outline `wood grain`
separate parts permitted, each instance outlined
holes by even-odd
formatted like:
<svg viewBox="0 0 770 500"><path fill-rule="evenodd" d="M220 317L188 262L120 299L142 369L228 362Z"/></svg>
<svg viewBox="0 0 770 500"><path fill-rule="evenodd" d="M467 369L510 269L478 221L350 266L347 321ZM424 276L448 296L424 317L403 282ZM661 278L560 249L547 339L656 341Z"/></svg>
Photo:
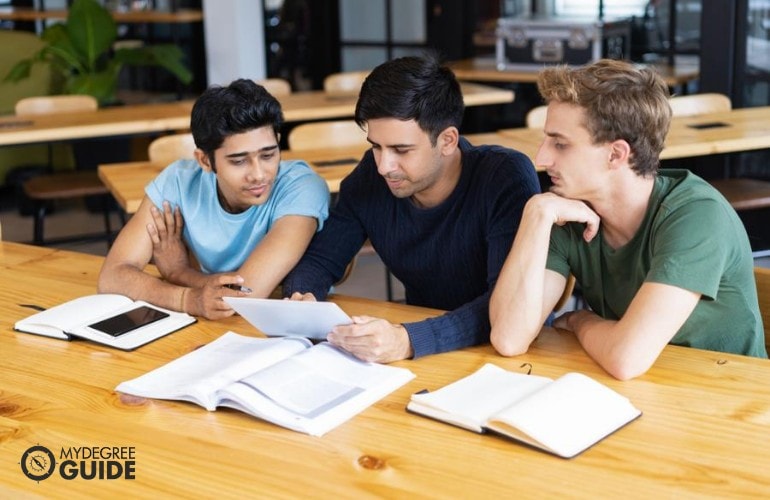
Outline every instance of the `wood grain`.
<svg viewBox="0 0 770 500"><path fill-rule="evenodd" d="M545 328L527 354L513 358L498 357L488 345L396 363L416 373L417 378L320 439L296 433L231 410L208 412L190 403L120 397L113 389L118 383L151 370L218 337L227 330L255 336L261 335L237 316L219 322L203 321L129 353L81 341L66 342L12 331L13 321L32 313L17 304L34 303L46 306L93 292L102 257L1 242L0 249L0 495L4 497L34 496L109 496L242 497L246 492L263 497L508 497L514 494L530 497L762 497L770 491L766 438L770 429L770 361L672 346L667 347L649 373L633 381L621 382L611 378L589 359L571 335ZM479 435L404 412L410 394L422 389L436 389L473 371L488 361L514 371L529 362L535 374L556 377L571 370L583 372L630 398L645 415L573 460L563 460L492 435ZM23 476L18 463L24 450L38 443L59 454L62 448L81 446L133 446L136 454L136 480L66 481L56 474L38 484ZM442 312L343 296L332 298L348 313L381 316L393 321L413 321Z"/></svg>

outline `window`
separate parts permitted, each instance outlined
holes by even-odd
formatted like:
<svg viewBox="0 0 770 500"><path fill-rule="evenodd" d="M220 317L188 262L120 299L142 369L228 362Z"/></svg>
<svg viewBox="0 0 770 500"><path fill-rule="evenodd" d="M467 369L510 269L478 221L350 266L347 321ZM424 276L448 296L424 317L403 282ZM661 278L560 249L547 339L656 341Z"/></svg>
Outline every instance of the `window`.
<svg viewBox="0 0 770 500"><path fill-rule="evenodd" d="M598 17L599 9L599 0L554 0L554 13L558 16L583 17ZM603 3L604 17L611 18L638 16L643 15L647 0L605 0Z"/></svg>

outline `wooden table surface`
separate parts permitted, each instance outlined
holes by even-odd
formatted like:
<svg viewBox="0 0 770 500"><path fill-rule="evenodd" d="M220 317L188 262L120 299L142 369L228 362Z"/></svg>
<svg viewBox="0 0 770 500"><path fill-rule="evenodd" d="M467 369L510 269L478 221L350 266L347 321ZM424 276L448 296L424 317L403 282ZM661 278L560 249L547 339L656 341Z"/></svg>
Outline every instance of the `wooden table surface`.
<svg viewBox="0 0 770 500"><path fill-rule="evenodd" d="M135 134L145 134L185 130L189 129L190 115L194 100L185 100L165 103L137 104L101 108L92 112L66 113L52 115L20 116L0 116L0 146L9 145ZM302 91L279 97L287 123L335 118L349 118L354 116L356 97L329 97L322 91ZM463 83L462 90L466 106L477 106L512 102L515 96L512 91L479 84Z"/></svg>
<svg viewBox="0 0 770 500"><path fill-rule="evenodd" d="M726 112L714 113L688 117L677 117L673 118L664 149L661 153L661 160L736 152L770 148L770 106L736 109ZM516 128L499 130L498 133L509 138L517 149L528 155L533 160L544 137L542 129ZM696 129L692 125L715 124L725 124L726 125L714 128Z"/></svg>
<svg viewBox="0 0 770 500"><path fill-rule="evenodd" d="M297 433L227 409L210 413L191 403L121 397L113 391L118 383L145 373L232 330L245 335L260 335L238 316L219 322L203 321L129 353L81 341L67 342L12 331L13 322L34 312L18 304L30 303L47 307L93 292L102 257L4 242L0 246L0 495L4 497L148 497L311 497L318 498L417 497L450 498L567 497L574 498L762 498L770 492L768 437L770 430L770 361L673 346L667 347L647 375L624 383L613 379L588 358L572 336L545 328L527 354L513 358L498 357L488 345L396 363L413 371L417 378L319 439ZM410 393L436 389L476 370L487 361L518 372L524 362L532 365L532 373L554 378L570 371L583 372L631 399L644 415L574 459L564 460L493 435L479 435L405 412ZM62 449L73 447L134 447L136 478L132 480L64 480L58 472L38 483L26 478L18 465L25 450L38 444L52 450L58 461ZM349 297L333 298L349 314L370 314L398 322L422 319L437 311Z"/></svg>
<svg viewBox="0 0 770 500"><path fill-rule="evenodd" d="M180 9L174 12L155 10L131 10L123 12L113 11L111 13L115 21L119 23L182 23L199 22L203 20L203 12L199 9ZM52 9L40 10L32 8L16 7L0 8L0 20L21 21L33 21L53 19L63 20L67 18L69 12L65 9Z"/></svg>
<svg viewBox="0 0 770 500"><path fill-rule="evenodd" d="M148 161L140 161L99 165L98 170L99 176L124 211L129 214L136 212L145 194L144 190L147 184L158 175L166 165L154 164ZM283 160L299 159L307 161L319 175L325 179L331 193L338 193L341 182L355 167L367 148L363 147L314 149L301 151L283 150L281 154ZM464 136L474 144L498 144L513 148L516 144L515 140L505 135L497 133L481 133Z"/></svg>
<svg viewBox="0 0 770 500"><path fill-rule="evenodd" d="M99 165L98 170L99 177L125 212L131 214L136 212L145 194L144 190L147 184L157 176L167 165L153 163L149 161L139 161ZM363 151L343 149L344 150L322 150L316 153L321 163L331 160L341 160L345 163L326 166L317 166L312 162L308 162L320 176L325 179L331 193L337 193L341 182L355 167ZM304 159L304 155L287 151L282 151L282 159ZM352 156L354 152L359 152L358 156ZM311 158L314 152L310 152Z"/></svg>
<svg viewBox="0 0 770 500"><path fill-rule="evenodd" d="M537 83L538 71L526 70L498 70L494 58L484 57L477 57L453 62L449 64L459 80L508 83ZM678 60L674 66L662 63L650 64L664 79L669 86L674 87L682 85L699 78L699 65L697 60Z"/></svg>

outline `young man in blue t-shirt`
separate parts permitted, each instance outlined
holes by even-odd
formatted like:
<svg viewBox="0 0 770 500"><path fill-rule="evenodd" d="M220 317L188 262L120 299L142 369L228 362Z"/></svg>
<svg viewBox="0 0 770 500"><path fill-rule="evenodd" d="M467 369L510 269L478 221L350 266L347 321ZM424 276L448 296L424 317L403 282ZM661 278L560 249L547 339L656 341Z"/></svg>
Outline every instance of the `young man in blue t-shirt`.
<svg viewBox="0 0 770 500"><path fill-rule="evenodd" d="M215 319L232 315L234 311L221 299L225 296L268 296L300 258L315 232L321 229L328 214L329 193L325 182L302 161L280 162L279 131L284 119L279 102L262 87L250 80L240 79L226 87L212 86L199 97L192 110L191 129L196 146L195 160L180 160L170 165L145 188L146 195L137 211L121 231L105 260L98 282L99 293L118 293L163 307ZM144 270L152 258L160 273L160 279Z"/></svg>

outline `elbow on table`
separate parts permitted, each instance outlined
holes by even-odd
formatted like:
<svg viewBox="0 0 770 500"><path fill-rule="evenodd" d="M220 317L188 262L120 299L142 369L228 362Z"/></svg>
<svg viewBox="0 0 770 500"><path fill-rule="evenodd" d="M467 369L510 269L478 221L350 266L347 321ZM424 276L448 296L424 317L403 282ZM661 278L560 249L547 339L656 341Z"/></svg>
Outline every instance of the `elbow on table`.
<svg viewBox="0 0 770 500"><path fill-rule="evenodd" d="M602 366L610 375L619 380L624 381L630 380L645 374L651 367L653 363L646 360L631 356L616 356L601 364Z"/></svg>
<svg viewBox="0 0 770 500"><path fill-rule="evenodd" d="M490 336L491 343L495 350L501 355L507 357L512 357L526 353L533 338L523 332L512 330L503 331L503 329L493 327Z"/></svg>

